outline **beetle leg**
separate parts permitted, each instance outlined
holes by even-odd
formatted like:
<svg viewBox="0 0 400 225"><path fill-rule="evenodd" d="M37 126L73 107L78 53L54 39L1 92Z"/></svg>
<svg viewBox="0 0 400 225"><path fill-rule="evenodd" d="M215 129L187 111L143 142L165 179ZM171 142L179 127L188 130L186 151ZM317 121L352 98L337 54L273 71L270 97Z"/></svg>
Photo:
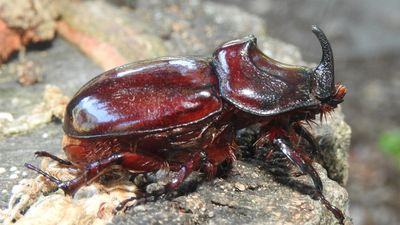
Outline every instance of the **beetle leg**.
<svg viewBox="0 0 400 225"><path fill-rule="evenodd" d="M223 176L230 170L232 162L236 160L236 158L235 151L236 151L235 147L231 144L225 144L224 146L212 147L207 148L206 151L207 158L203 164L203 169L209 179L213 178L216 176Z"/></svg>
<svg viewBox="0 0 400 225"><path fill-rule="evenodd" d="M165 185L163 189L157 191L150 194L145 193L140 196L131 197L123 201L116 207L114 213L123 209L128 210L128 209L144 203L157 200L161 196L177 189L183 182L193 171L197 169L204 158L203 152L196 152L182 165L181 165L179 169L169 182ZM134 204L125 208L126 204L131 201L135 201Z"/></svg>
<svg viewBox="0 0 400 225"><path fill-rule="evenodd" d="M206 173L209 178L214 177L219 172L230 169L232 161L236 160L235 153L235 149L234 144L227 144L223 141L231 141L227 143L232 143L232 130L224 126L222 131L218 132L217 137L213 139L212 145L206 148L205 151L199 151L192 154L183 165L181 165L170 181L165 185L163 190L150 194L144 194L138 197L133 197L125 200L116 207L115 211L119 211L123 209L129 201L135 201L134 205L127 207L130 208L147 202L154 201L164 194L167 194L172 191L176 190L193 171L201 169ZM224 166L228 168L223 168ZM223 163L227 162L227 164Z"/></svg>
<svg viewBox="0 0 400 225"><path fill-rule="evenodd" d="M272 143L276 149L278 149L284 153L291 161L299 167L300 171L307 174L312 178L316 191L315 195L324 205L328 210L332 212L339 221L344 225L344 215L341 210L334 206L327 200L323 194L323 188L321 180L316 170L312 167L311 163L304 160L302 156L292 148L289 140L281 137L277 137L272 140Z"/></svg>
<svg viewBox="0 0 400 225"><path fill-rule="evenodd" d="M319 146L317 143L317 142L311 133L300 124L296 123L293 126L293 127L295 131L298 135L306 140L311 146L312 151L313 155L314 156L318 159L321 158L321 154Z"/></svg>
<svg viewBox="0 0 400 225"><path fill-rule="evenodd" d="M187 177L198 167L199 167L200 163L202 160L202 153L200 152L196 152L188 161L183 164L171 180L165 187L166 191L172 191L179 187L179 186L185 179Z"/></svg>
<svg viewBox="0 0 400 225"><path fill-rule="evenodd" d="M34 153L36 157L45 157L50 158L58 162L59 164L68 166L72 166L73 164L73 163L67 160L62 159L48 152L44 151L37 151Z"/></svg>
<svg viewBox="0 0 400 225"><path fill-rule="evenodd" d="M200 170L206 174L208 180L214 178L217 172L217 168L214 164L210 162L208 155L206 151L200 151L199 153L200 159L198 167L200 168L194 168Z"/></svg>
<svg viewBox="0 0 400 225"><path fill-rule="evenodd" d="M235 154L238 147L234 142L235 135L233 128L229 123L224 125L220 126L212 132L213 139L211 141L207 146L204 153L205 157L202 164L202 168L208 177L208 178L212 178L216 176L216 175L223 176L231 169L232 162L236 160L236 156Z"/></svg>
<svg viewBox="0 0 400 225"><path fill-rule="evenodd" d="M209 130L213 134L211 139L207 141L208 144L204 151L195 152L190 156L188 156L176 171L177 171L169 182L164 187L164 189L151 194L145 194L138 197L133 197L125 200L114 210L118 211L123 209L129 201L135 201L134 205L128 207L130 208L146 202L153 201L163 195L171 192L177 189L192 172L200 169L204 171L209 178L214 176L219 172L224 172L220 170L228 170L225 168L221 168L224 166L230 168L230 163L236 159L235 152L235 147L233 143L233 130L231 126L222 126L217 130ZM223 164L227 161L227 165Z"/></svg>
<svg viewBox="0 0 400 225"><path fill-rule="evenodd" d="M29 163L25 163L24 165L25 167L34 171L42 175L54 183L58 186L59 185L63 182L62 181L55 177L50 175L50 174L47 173L35 166Z"/></svg>
<svg viewBox="0 0 400 225"><path fill-rule="evenodd" d="M56 184L58 188L62 189L65 193L65 194L73 196L79 188L85 185L105 172L110 166L115 165L120 165L125 168L130 170L143 171L153 171L161 168L164 163L163 161L157 158L141 154L137 154L128 152L121 153L117 153L103 159L91 162L85 165L81 174L77 177L71 180L67 181L62 181L50 175L36 167L30 164L25 164L26 167L39 173L47 178Z"/></svg>
<svg viewBox="0 0 400 225"><path fill-rule="evenodd" d="M315 186L318 191L322 192L323 188L322 183L318 174L312 166L312 165L306 162L301 155L292 148L290 142L285 138L274 138L272 142L275 148L279 149L279 150L285 154L287 158L288 158L296 165L297 165L301 172L309 175L312 179Z"/></svg>
<svg viewBox="0 0 400 225"><path fill-rule="evenodd" d="M150 202L154 202L158 200L159 198L163 193L159 192L158 193L154 193L150 194L145 193L143 194L137 193L138 196L128 198L120 202L118 206L113 210L114 215L115 214L124 209L124 212L136 206L144 204ZM132 201L136 201L131 205L127 206L128 203Z"/></svg>

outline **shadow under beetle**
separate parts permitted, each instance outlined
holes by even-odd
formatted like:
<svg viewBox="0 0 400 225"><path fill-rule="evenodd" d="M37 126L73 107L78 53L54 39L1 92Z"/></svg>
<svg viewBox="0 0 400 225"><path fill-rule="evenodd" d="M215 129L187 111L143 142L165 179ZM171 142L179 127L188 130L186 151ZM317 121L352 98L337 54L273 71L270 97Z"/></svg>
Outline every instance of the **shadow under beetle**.
<svg viewBox="0 0 400 225"><path fill-rule="evenodd" d="M253 35L225 43L218 47L211 58L181 57L172 57L127 64L110 70L94 78L82 87L67 105L63 127L65 134L63 140L63 148L69 161L61 159L46 152L35 152L36 156L52 158L62 164L81 169L80 175L70 181L62 181L28 163L25 166L43 175L53 182L67 194L72 195L82 186L96 178L114 165L118 165L134 173L145 173L159 170L166 167L176 172L164 189L163 194L174 190L194 171L202 171L210 177L214 177L219 165L230 163L235 160L235 131L256 124L260 126L260 137L254 144L259 146L269 141L275 149L280 151L305 174L311 177L315 187L317 197L337 218L343 225L344 214L324 198L322 181L312 165L312 160L303 150L296 147L299 139L305 139L313 149L314 154L318 154L317 144L313 137L301 124L305 121L312 121L317 114L323 114L331 111L342 101L346 93L346 87L334 83L334 66L332 50L324 33L317 27L313 25L312 30L320 42L323 54L320 64L314 69L280 63L263 54L257 46L256 39Z"/></svg>

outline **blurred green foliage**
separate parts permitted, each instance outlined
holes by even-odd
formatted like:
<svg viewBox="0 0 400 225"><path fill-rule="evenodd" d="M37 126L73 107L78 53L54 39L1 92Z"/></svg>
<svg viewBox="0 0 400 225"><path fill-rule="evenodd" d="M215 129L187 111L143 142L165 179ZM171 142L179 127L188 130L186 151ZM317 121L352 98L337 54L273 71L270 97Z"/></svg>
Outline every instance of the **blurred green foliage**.
<svg viewBox="0 0 400 225"><path fill-rule="evenodd" d="M394 157L400 169L400 130L395 130L393 131L388 131L381 134L378 141L380 148L386 153Z"/></svg>

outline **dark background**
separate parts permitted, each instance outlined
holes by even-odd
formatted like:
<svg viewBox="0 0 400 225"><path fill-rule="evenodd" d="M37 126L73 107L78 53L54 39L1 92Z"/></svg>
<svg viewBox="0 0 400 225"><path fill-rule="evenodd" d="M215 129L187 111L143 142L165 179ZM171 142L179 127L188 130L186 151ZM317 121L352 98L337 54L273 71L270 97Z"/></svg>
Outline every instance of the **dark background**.
<svg viewBox="0 0 400 225"><path fill-rule="evenodd" d="M320 49L318 44L310 30L311 24L316 24L324 30L331 42L335 57L336 80L342 83L348 87L348 93L342 106L348 122L352 128L352 145L350 155L350 177L347 186L351 199L350 206L350 212L355 225L390 224L399 224L400 200L400 178L399 167L390 155L385 154L378 145L378 139L383 133L398 130L400 125L400 1L396 0L375 1L371 0L321 0L292 1L288 0L213 0L221 3L234 4L253 14L257 14L266 21L268 35L298 46L305 60L309 62L318 62L320 58Z"/></svg>

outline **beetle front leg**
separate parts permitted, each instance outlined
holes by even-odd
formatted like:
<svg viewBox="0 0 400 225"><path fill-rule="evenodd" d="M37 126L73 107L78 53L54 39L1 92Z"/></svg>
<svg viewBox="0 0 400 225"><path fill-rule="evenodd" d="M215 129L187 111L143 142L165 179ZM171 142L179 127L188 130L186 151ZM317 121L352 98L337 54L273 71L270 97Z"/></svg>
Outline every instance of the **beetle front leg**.
<svg viewBox="0 0 400 225"><path fill-rule="evenodd" d="M303 138L310 144L312 151L313 155L318 159L321 158L321 154L319 146L317 143L317 142L311 133L300 124L297 123L293 125L293 128L298 135Z"/></svg>
<svg viewBox="0 0 400 225"><path fill-rule="evenodd" d="M342 211L333 205L327 200L323 194L323 186L319 175L313 167L310 162L305 161L302 156L293 149L288 138L277 137L272 140L273 146L277 149L284 153L293 163L297 165L301 172L307 174L312 178L316 191L315 195L324 205L329 211L331 211L340 222L342 224L344 224L344 215Z"/></svg>
<svg viewBox="0 0 400 225"><path fill-rule="evenodd" d="M285 138L276 138L272 140L272 143L275 148L279 150L286 155L286 157L296 165L297 165L301 172L309 175L312 179L315 186L318 191L322 192L323 188L322 183L318 174L312 166L312 165L305 161L301 155L293 149L291 145L289 140Z"/></svg>

